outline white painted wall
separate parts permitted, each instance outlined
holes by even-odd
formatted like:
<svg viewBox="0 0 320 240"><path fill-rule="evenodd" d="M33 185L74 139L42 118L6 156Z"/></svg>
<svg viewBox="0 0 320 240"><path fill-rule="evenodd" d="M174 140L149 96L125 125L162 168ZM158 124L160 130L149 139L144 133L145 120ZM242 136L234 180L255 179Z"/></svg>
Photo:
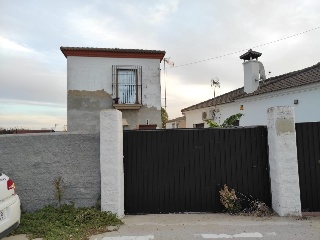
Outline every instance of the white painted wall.
<svg viewBox="0 0 320 240"><path fill-rule="evenodd" d="M263 72L263 76L265 80L264 69L263 64L259 61L254 60L250 60L243 63L244 73L244 92L249 93L251 93L257 90L259 86L260 75L260 71Z"/></svg>
<svg viewBox="0 0 320 240"><path fill-rule="evenodd" d="M68 82L67 86L68 90L81 90L92 91L103 90L112 95L112 65L133 65L142 66L142 99L143 105L150 107L154 107L160 110L161 106L160 72L160 66L159 59L149 59L127 58L116 58L94 57L85 57L67 56L67 74Z"/></svg>
<svg viewBox="0 0 320 240"><path fill-rule="evenodd" d="M213 120L221 124L225 119L231 115L238 113L243 113L244 115L240 120L240 126L267 125L267 109L274 106L290 106L294 107L295 115L295 122L309 122L320 121L320 109L319 105L320 101L320 84L310 85L293 89L279 91L271 93L255 96L244 99L236 100L235 102L216 106L219 111L216 115L217 119ZM192 128L194 124L203 123L202 116L202 112L214 109L214 106L209 108L199 109L185 112L186 120L186 128ZM299 100L298 104L294 104L294 100ZM240 105L243 105L244 110L240 110ZM209 127L208 126L205 122L205 127Z"/></svg>
<svg viewBox="0 0 320 240"><path fill-rule="evenodd" d="M272 199L272 209L281 216L301 216L301 209L300 192L297 155L296 138L294 112L294 108L287 106L281 106L269 108L267 112L268 116L268 136L269 158Z"/></svg>
<svg viewBox="0 0 320 240"><path fill-rule="evenodd" d="M171 123L166 123L166 129L169 129L176 128L176 123L178 122L169 122Z"/></svg>
<svg viewBox="0 0 320 240"><path fill-rule="evenodd" d="M183 128L181 127L184 127L180 125L184 125L179 122L181 121L175 121L173 122L166 123L166 129Z"/></svg>
<svg viewBox="0 0 320 240"><path fill-rule="evenodd" d="M216 111L218 110L220 111L216 112L216 116L214 120L212 121L222 124L225 119L231 115L240 112L238 104L232 103L227 103L229 104L225 104L217 106L216 107ZM204 123L205 128L209 126L202 119L202 112L208 112L211 110L215 109L214 107L210 107L210 108L199 109L185 112L186 120L186 128L193 128L194 123L195 124Z"/></svg>
<svg viewBox="0 0 320 240"><path fill-rule="evenodd" d="M240 112L244 114L239 123L243 126L258 125L267 125L267 109L274 106L292 106L294 109L296 122L309 122L320 121L320 109L319 105L320 101L320 84L292 89L290 90L284 90L268 94L264 94L256 97L251 97L246 100L245 99L237 101L238 106L243 105L244 110ZM298 104L294 104L294 100L298 99Z"/></svg>
<svg viewBox="0 0 320 240"><path fill-rule="evenodd" d="M120 111L114 109L102 110L100 113L101 120L100 121L100 160L101 182L101 211L109 211L116 214L119 218L124 216L124 181L123 158L123 141L122 118L122 114Z"/></svg>

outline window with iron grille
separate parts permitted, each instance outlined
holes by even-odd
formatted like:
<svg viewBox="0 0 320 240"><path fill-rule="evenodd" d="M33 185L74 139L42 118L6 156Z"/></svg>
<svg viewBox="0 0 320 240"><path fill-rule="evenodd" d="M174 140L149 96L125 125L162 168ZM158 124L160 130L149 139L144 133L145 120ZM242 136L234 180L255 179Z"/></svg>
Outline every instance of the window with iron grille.
<svg viewBox="0 0 320 240"><path fill-rule="evenodd" d="M142 104L142 66L114 65L112 67L112 79L113 77L112 84L113 98L116 104Z"/></svg>

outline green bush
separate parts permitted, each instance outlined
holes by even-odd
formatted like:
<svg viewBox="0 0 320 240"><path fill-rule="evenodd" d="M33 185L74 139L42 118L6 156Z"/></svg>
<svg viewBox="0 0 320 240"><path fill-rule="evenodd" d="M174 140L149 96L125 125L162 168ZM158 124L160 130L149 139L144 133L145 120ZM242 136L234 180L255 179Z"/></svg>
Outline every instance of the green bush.
<svg viewBox="0 0 320 240"><path fill-rule="evenodd" d="M227 185L225 183L223 190L222 188L219 192L220 196L220 201L225 208L226 212L233 214L235 213L239 213L241 210L241 208L240 199L237 197L234 189L229 190Z"/></svg>

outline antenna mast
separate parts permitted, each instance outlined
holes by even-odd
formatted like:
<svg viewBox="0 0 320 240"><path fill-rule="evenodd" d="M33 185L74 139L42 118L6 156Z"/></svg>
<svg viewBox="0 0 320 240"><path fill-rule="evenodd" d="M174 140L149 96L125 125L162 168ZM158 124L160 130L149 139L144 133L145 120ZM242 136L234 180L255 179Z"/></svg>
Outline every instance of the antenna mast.
<svg viewBox="0 0 320 240"><path fill-rule="evenodd" d="M220 88L219 78L217 77L213 78L211 80L211 87L214 87L214 99L215 97L215 91L216 87L219 87Z"/></svg>
<svg viewBox="0 0 320 240"><path fill-rule="evenodd" d="M174 63L169 61L170 60L170 56L169 58L164 58L164 71L165 87L165 109L166 111L167 103L166 99L167 101L166 94L166 75L165 77L166 73L166 69L165 66L166 68L166 63L172 67L174 67Z"/></svg>

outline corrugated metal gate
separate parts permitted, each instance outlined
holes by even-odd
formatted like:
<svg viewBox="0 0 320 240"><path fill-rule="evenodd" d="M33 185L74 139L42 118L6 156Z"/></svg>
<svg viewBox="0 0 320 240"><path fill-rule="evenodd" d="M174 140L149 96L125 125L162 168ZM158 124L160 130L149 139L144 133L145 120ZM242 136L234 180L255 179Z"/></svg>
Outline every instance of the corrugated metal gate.
<svg viewBox="0 0 320 240"><path fill-rule="evenodd" d="M310 212L320 211L320 122L312 122L308 123L296 123L296 131L297 147L298 157L299 177L300 189L301 203L302 211L312 211Z"/></svg>
<svg viewBox="0 0 320 240"><path fill-rule="evenodd" d="M270 206L271 200L268 161L267 132L266 127L260 126L251 128L217 129L187 129L140 131L124 131L124 155L125 189L125 214L132 214L192 212L219 212L223 210L219 200L219 190L226 184L241 193L263 201Z"/></svg>

